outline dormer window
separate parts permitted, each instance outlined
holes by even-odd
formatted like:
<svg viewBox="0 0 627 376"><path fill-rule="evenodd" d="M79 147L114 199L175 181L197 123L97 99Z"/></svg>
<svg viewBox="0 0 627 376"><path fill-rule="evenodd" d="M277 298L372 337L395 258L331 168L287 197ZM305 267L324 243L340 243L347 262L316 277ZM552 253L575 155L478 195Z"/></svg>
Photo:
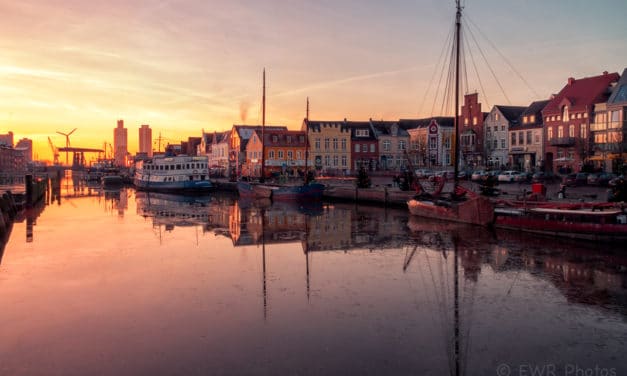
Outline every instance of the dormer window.
<svg viewBox="0 0 627 376"><path fill-rule="evenodd" d="M368 137L369 135L369 130L365 129L357 129L356 132L356 136L359 137Z"/></svg>
<svg viewBox="0 0 627 376"><path fill-rule="evenodd" d="M277 141L278 143L278 137L277 135L273 135L272 138L272 142L276 143Z"/></svg>

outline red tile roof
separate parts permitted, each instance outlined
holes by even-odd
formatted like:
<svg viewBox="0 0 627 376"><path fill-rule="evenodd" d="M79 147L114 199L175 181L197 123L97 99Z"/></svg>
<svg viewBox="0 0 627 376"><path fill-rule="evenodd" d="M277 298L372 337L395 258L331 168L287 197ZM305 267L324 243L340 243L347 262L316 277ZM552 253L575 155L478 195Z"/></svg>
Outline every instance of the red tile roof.
<svg viewBox="0 0 627 376"><path fill-rule="evenodd" d="M606 102L609 97L610 92L608 89L610 84L619 80L619 73L610 73L604 72L603 75L578 79L569 78L566 86L553 98L549 102L542 112L544 116L549 115L561 115L563 104L568 104L570 112L577 111L585 111L586 107L591 112L593 104Z"/></svg>

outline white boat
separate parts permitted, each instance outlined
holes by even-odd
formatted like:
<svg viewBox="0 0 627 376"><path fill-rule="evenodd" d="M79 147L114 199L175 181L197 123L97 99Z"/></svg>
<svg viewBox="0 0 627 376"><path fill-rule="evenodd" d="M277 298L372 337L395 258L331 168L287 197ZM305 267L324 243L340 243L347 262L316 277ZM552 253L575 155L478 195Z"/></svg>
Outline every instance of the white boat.
<svg viewBox="0 0 627 376"><path fill-rule="evenodd" d="M133 181L137 189L144 190L171 192L201 192L210 190L214 187L209 179L208 162L208 156L193 156L181 155L171 156L165 155L146 160L137 162Z"/></svg>

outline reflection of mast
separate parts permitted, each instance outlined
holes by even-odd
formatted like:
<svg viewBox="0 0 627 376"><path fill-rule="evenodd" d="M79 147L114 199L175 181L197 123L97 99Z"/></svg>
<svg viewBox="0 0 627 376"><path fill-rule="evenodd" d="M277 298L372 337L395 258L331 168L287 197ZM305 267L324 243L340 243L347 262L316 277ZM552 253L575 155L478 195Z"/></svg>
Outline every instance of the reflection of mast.
<svg viewBox="0 0 627 376"><path fill-rule="evenodd" d="M305 218L305 229L304 248L306 259L306 285L307 299L309 302L310 298L310 279L309 256L308 241L309 237L308 220L309 219L306 215Z"/></svg>
<svg viewBox="0 0 627 376"><path fill-rule="evenodd" d="M261 233L262 245L262 264L263 286L262 290L263 296L263 305L264 321L267 317L267 296L266 273L266 263L265 240L265 232L264 234L265 226L265 209L261 209L261 213L262 229Z"/></svg>
<svg viewBox="0 0 627 376"><path fill-rule="evenodd" d="M453 237L454 257L454 355L455 371L455 375L459 375L460 363L460 356L459 352L460 342L459 333L460 335L459 300L459 281L458 260L458 256L457 237L454 233Z"/></svg>

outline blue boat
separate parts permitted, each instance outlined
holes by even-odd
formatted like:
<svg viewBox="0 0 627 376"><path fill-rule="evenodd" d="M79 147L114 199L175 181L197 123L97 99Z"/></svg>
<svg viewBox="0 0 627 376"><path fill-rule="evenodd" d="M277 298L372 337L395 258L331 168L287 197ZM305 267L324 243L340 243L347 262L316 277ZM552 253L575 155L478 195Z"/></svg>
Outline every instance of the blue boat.
<svg viewBox="0 0 627 376"><path fill-rule="evenodd" d="M209 179L208 164L208 156L189 156L185 155L167 156L168 155L155 157L144 161L137 162L133 182L138 190L143 190L169 192L206 192L212 190L214 186Z"/></svg>
<svg viewBox="0 0 627 376"><path fill-rule="evenodd" d="M280 201L295 200L321 200L325 185L318 183L308 183L308 184L289 186L279 186L272 190L272 200Z"/></svg>

